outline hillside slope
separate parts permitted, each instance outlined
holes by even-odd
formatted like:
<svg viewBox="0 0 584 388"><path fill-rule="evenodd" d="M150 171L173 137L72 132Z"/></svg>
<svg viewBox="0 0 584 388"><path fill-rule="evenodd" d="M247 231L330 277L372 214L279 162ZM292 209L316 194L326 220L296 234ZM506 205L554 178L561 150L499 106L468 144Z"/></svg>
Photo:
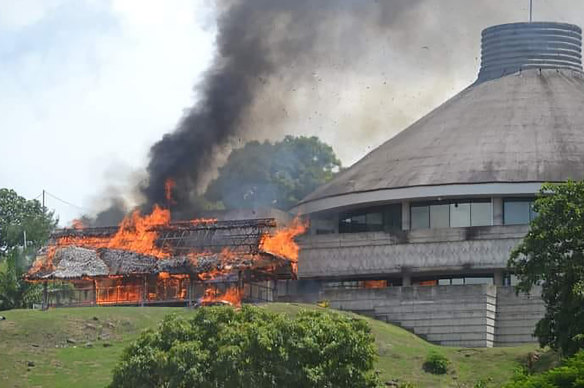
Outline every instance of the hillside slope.
<svg viewBox="0 0 584 388"><path fill-rule="evenodd" d="M85 388L105 386L110 380L112 370L125 346L137 337L143 329L154 327L166 314L173 313L188 315L190 310L182 308L148 307L96 307L92 308L64 308L47 311L19 310L0 312L7 319L0 322L0 387L20 387L37 386L50 387L81 386ZM498 387L511 376L515 368L526 361L528 353L535 350L537 346L526 346L510 348L476 349L446 348L430 344L411 333L395 326L364 317L369 322L375 335L380 356L377 365L384 381L398 380L402 382L407 381L421 387L473 387L477 381L491 379L489 386ZM435 376L425 373L421 367L427 355L432 349L447 356L452 362L451 372L444 376ZM319 308L313 306L277 303L263 306L269 310L293 315L303 308Z"/></svg>

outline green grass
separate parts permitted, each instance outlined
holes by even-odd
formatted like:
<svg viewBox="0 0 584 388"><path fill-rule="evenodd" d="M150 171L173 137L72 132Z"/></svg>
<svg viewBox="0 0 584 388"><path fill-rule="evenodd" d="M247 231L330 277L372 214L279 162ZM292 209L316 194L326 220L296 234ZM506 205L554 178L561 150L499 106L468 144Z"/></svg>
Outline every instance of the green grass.
<svg viewBox="0 0 584 388"><path fill-rule="evenodd" d="M167 313L190 314L189 310L181 308L145 307L94 307L90 308L62 308L44 312L29 310L16 310L1 312L8 320L0 322L0 386L5 387L103 387L110 381L112 369L117 362L124 347L136 338L143 329L154 327ZM489 386L498 387L509 379L515 368L526 362L528 353L535 351L537 347L533 345L509 348L469 349L442 347L430 344L409 332L398 327L364 317L370 324L375 336L379 354L377 366L384 382L396 379L411 382L420 387L472 387L480 379L492 379ZM443 354L452 362L449 373L442 376L436 376L423 372L422 365L431 349ZM294 315L303 308L320 309L314 306L278 303L263 306L271 311ZM546 355L545 362L552 362L553 356ZM29 361L35 362L33 367L26 366ZM68 338L76 343L68 343ZM90 342L93 347L85 347Z"/></svg>

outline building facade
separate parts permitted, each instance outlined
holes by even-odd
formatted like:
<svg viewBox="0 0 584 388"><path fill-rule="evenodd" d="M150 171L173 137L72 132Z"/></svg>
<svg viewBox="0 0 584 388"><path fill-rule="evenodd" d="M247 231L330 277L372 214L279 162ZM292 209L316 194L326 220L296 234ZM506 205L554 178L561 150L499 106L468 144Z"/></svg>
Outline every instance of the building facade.
<svg viewBox="0 0 584 388"><path fill-rule="evenodd" d="M311 218L310 234L303 237L298 277L318 283L320 295L337 307L360 311L403 325L437 343L467 346L493 346L536 341L530 334L544 310L538 295L516 297L511 287L515 279L506 269L510 251L521 241L534 214L532 204L543 183L584 178L584 81L581 62L581 28L565 23L534 22L500 25L485 29L482 34L482 62L477 80L457 95L379 147L306 198L292 210Z"/></svg>

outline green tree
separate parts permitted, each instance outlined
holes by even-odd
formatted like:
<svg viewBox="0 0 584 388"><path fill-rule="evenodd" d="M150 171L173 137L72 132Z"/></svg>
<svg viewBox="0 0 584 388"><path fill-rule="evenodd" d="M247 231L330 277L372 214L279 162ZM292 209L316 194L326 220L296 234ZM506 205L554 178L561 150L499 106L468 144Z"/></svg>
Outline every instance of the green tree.
<svg viewBox="0 0 584 388"><path fill-rule="evenodd" d="M584 332L584 182L570 182L562 184L545 184L535 202L534 209L538 215L531 223L529 232L518 247L512 252L509 264L510 269L518 276L519 282L517 286L518 292L528 292L536 285L542 285L542 297L546 306L545 317L536 324L535 334L542 346L548 345L554 349L559 349L566 355L574 354L583 345L578 336Z"/></svg>
<svg viewBox="0 0 584 388"><path fill-rule="evenodd" d="M0 192L0 310L27 307L40 300L40 290L39 286L25 282L23 278L34 257L36 250L45 243L57 222L53 217L53 213L46 210L37 200L27 200L19 195L13 190L2 188ZM24 247L24 232L26 232L27 247Z"/></svg>
<svg viewBox="0 0 584 388"><path fill-rule="evenodd" d="M226 208L235 208L265 206L288 209L319 186L329 181L341 167L341 163L330 146L322 142L316 137L300 137L286 136L282 141L274 143L266 142L261 143L256 141L250 142L240 149L233 150L226 163L219 171L219 176L209 186L205 196L212 201L222 201Z"/></svg>
<svg viewBox="0 0 584 388"><path fill-rule="evenodd" d="M0 254L5 253L18 246L23 245L23 235L25 230L27 237L27 243L35 247L39 247L46 242L52 230L56 225L57 221L53 217L53 213L42 207L39 201L35 200L28 200L18 195L14 190L3 188L0 191Z"/></svg>
<svg viewBox="0 0 584 388"><path fill-rule="evenodd" d="M226 307L206 307L197 309L190 318L168 316L156 331L147 331L134 343L124 350L121 362L115 369L111 387L281 387L373 387L379 384L378 378L373 370L375 355L374 339L366 322L336 313L303 311L294 318L269 312L257 307L245 306L239 311Z"/></svg>
<svg viewBox="0 0 584 388"><path fill-rule="evenodd" d="M504 387L509 388L553 388L576 387L584 387L584 351L581 351L564 361L563 365L540 374L530 375L523 373L518 373L509 384Z"/></svg>
<svg viewBox="0 0 584 388"><path fill-rule="evenodd" d="M27 254L24 251L13 249L6 256L4 262L0 264L0 311L17 308L30 308L33 303L39 303L41 300L41 288L39 285L26 282L22 279L27 270L26 259Z"/></svg>

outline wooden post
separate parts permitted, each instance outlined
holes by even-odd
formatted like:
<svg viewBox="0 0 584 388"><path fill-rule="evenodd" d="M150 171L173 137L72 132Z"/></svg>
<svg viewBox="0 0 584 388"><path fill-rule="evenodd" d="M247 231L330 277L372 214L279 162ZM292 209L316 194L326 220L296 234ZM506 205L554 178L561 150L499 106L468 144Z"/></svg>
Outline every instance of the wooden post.
<svg viewBox="0 0 584 388"><path fill-rule="evenodd" d="M43 284L43 291L42 306L42 310L48 310L48 285L48 281L45 281Z"/></svg>
<svg viewBox="0 0 584 388"><path fill-rule="evenodd" d="M147 299L147 275L145 275L141 277L143 281L142 283L141 302L141 307L144 307L146 299Z"/></svg>
<svg viewBox="0 0 584 388"><path fill-rule="evenodd" d="M190 275L188 278L189 279L188 283L187 294L187 305L189 308L193 306L193 302L194 288L193 280Z"/></svg>
<svg viewBox="0 0 584 388"><path fill-rule="evenodd" d="M94 278L92 282L93 294L93 304L94 306L97 305L97 290L96 281Z"/></svg>

